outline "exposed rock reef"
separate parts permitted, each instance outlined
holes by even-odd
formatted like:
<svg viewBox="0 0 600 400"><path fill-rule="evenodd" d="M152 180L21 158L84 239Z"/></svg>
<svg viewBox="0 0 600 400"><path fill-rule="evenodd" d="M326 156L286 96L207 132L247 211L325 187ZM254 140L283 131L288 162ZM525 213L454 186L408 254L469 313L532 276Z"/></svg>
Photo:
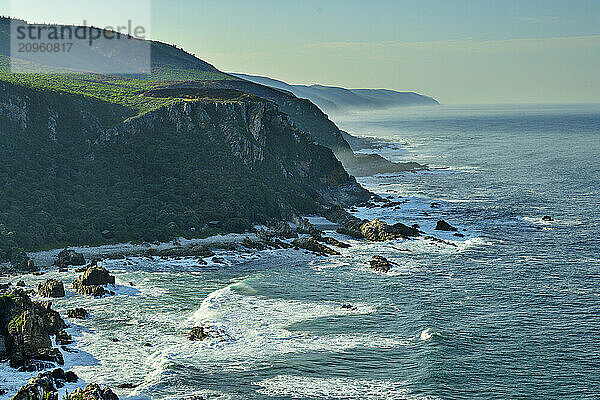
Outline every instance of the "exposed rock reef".
<svg viewBox="0 0 600 400"><path fill-rule="evenodd" d="M84 319L89 317L89 313L83 308L73 308L75 309L70 309L66 311L67 317L70 318L80 319Z"/></svg>
<svg viewBox="0 0 600 400"><path fill-rule="evenodd" d="M321 243L320 244L318 240L311 236L312 237L303 237L295 239L292 243L296 247L310 251L322 255L339 255L340 253Z"/></svg>
<svg viewBox="0 0 600 400"><path fill-rule="evenodd" d="M391 262L384 257L383 256L375 255L369 262L370 268L378 272L387 273L392 267L395 264Z"/></svg>
<svg viewBox="0 0 600 400"><path fill-rule="evenodd" d="M65 268L71 266L78 266L85 265L86 263L84 256L76 251L72 250L64 249L66 250L61 251L58 256L56 262L55 260L55 265L60 268Z"/></svg>
<svg viewBox="0 0 600 400"><path fill-rule="evenodd" d="M38 294L43 297L52 298L56 298L65 297L64 283L55 279L48 279L45 283L38 286Z"/></svg>
<svg viewBox="0 0 600 400"><path fill-rule="evenodd" d="M51 302L33 302L23 290L15 289L0 296L0 338L0 359L8 359L11 367L31 371L45 365L43 362L63 363L63 358L61 352L52 346L51 336L57 335L67 327L57 311L51 310Z"/></svg>
<svg viewBox="0 0 600 400"><path fill-rule="evenodd" d="M436 225L435 230L446 231L456 232L458 229L455 227L454 227L445 221L443 220L439 220Z"/></svg>
<svg viewBox="0 0 600 400"><path fill-rule="evenodd" d="M79 293L83 295L91 295L95 297L101 297L107 294L115 294L104 287L106 285L115 285L115 277L111 275L105 268L97 265L92 265L84 271L82 275L73 282L73 288Z"/></svg>

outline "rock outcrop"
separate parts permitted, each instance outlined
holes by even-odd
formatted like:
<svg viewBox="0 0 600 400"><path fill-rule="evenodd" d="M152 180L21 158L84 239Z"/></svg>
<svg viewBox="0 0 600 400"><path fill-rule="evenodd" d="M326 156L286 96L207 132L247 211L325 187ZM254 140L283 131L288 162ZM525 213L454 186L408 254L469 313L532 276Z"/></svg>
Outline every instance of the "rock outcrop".
<svg viewBox="0 0 600 400"><path fill-rule="evenodd" d="M340 253L323 244L318 242L314 237L301 237L294 240L291 244L296 247L317 253L321 255L339 255Z"/></svg>
<svg viewBox="0 0 600 400"><path fill-rule="evenodd" d="M101 297L107 294L115 294L112 292L107 290L104 286L109 284L114 285L115 283L115 277L111 275L105 268L97 265L93 265L84 271L82 275L73 282L73 288L79 293L83 295L91 295L95 297Z"/></svg>
<svg viewBox="0 0 600 400"><path fill-rule="evenodd" d="M439 220L436 225L435 230L447 231L456 232L458 229L454 227L448 223L444 220Z"/></svg>
<svg viewBox="0 0 600 400"><path fill-rule="evenodd" d="M43 284L38 285L38 294L43 297L52 298L59 298L65 296L65 292L63 282L55 279L49 279Z"/></svg>
<svg viewBox="0 0 600 400"><path fill-rule="evenodd" d="M361 232L366 239L373 241L384 241L410 237L419 236L420 232L416 229L400 223L392 225L388 225L386 222L376 219L361 226Z"/></svg>
<svg viewBox="0 0 600 400"><path fill-rule="evenodd" d="M0 296L0 332L2 332L4 346L0 346L0 358L8 359L11 367L26 370L35 370L41 366L47 366L43 362L63 363L63 357L59 350L52 347L51 336L56 335L66 327L65 323L57 312L51 309L51 302L33 302L25 292L19 289L15 289L7 295Z"/></svg>
<svg viewBox="0 0 600 400"><path fill-rule="evenodd" d="M391 262L384 257L383 256L375 255L369 262L370 267L374 270L380 272L387 273L392 267L395 264Z"/></svg>
<svg viewBox="0 0 600 400"><path fill-rule="evenodd" d="M87 311L83 308L75 308L73 309L68 309L66 312L68 318L83 319L87 318L89 315Z"/></svg>
<svg viewBox="0 0 600 400"><path fill-rule="evenodd" d="M210 338L222 340L228 339L226 333L218 329L212 327L206 326L196 326L189 332L187 336L190 341L202 341Z"/></svg>
<svg viewBox="0 0 600 400"><path fill-rule="evenodd" d="M96 384L90 383L83 389L79 388L70 394L63 400L119 400L118 396L108 387L103 388Z"/></svg>
<svg viewBox="0 0 600 400"><path fill-rule="evenodd" d="M85 265L86 262L84 256L80 253L75 252L77 251L65 249L59 253L57 259L54 264L56 266L60 268L64 268L70 266L76 266Z"/></svg>

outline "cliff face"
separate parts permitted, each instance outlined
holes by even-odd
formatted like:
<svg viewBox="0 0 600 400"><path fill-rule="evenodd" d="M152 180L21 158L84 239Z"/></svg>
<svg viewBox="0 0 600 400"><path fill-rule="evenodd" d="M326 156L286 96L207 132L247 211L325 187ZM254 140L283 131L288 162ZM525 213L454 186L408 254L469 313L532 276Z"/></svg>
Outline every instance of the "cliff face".
<svg viewBox="0 0 600 400"><path fill-rule="evenodd" d="M163 240L180 235L191 236L206 233L206 222L217 220L226 231L240 231L253 225L308 212L317 212L321 207L334 203L347 205L370 197L344 169L330 149L315 144L309 135L298 129L275 104L258 98L251 98L244 101L175 99L165 106L138 116L125 107L79 97L32 90L2 82L0 86L0 169L0 226L7 235L0 237L0 253L8 240L26 249L69 244L94 244L104 242L101 231L109 229L116 241L139 240Z"/></svg>

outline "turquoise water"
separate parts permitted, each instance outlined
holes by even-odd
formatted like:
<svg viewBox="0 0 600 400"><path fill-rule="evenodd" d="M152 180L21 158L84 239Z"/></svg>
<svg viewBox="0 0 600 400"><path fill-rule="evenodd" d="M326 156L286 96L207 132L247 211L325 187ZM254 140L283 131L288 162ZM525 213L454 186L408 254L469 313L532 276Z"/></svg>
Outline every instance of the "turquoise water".
<svg viewBox="0 0 600 400"><path fill-rule="evenodd" d="M405 203L396 209L358 209L358 215L419 225L426 231L453 242L454 247L422 239L384 243L367 243L332 234L354 245L339 257L317 258L298 251L278 251L230 258L227 266L197 267L192 260L179 261L136 259L106 263L117 276L117 296L98 300L84 299L72 293L54 303L60 311L78 304L91 310L93 319L71 322L78 352L68 355L68 363L83 379L115 386L126 381L141 385L137 389L116 391L121 397L167 399L197 393L211 399L595 399L600 397L600 188L600 106L502 106L458 107L440 106L355 115L335 120L343 129L360 136L377 136L396 145L383 145L376 151L391 159L418 161L439 169L417 174L384 175L360 180L372 190ZM199 322L218 327L229 336L225 341L189 342L184 334ZM374 254L381 254L400 264L387 275L371 272L365 264ZM433 232L436 220L443 219L460 228L465 238ZM56 275L68 283L77 275L52 272L43 277L24 277L29 284ZM352 303L356 310L342 310L343 303ZM543 215L553 216L555 222L541 222Z"/></svg>

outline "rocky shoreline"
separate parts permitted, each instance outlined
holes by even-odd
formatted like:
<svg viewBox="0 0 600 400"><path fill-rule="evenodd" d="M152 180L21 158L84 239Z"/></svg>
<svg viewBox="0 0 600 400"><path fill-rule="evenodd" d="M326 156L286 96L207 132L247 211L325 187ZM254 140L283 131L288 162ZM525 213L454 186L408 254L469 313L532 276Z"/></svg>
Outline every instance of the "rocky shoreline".
<svg viewBox="0 0 600 400"><path fill-rule="evenodd" d="M81 274L71 284L72 289L81 296L101 297L114 295L115 277L101 265L102 260L141 257L168 259L197 258L199 265L206 264L205 258L210 257L213 263L220 263L215 251L221 250L250 252L279 249L303 250L319 256L333 256L352 245L327 235L306 218L299 217L292 222L284 221L257 228L254 234L230 235L199 240L177 240L172 242L137 245L128 244L101 248L66 249L29 254L28 266L41 261L61 271L72 270ZM7 360L10 366L21 371L41 371L39 375L30 379L14 396L12 400L35 400L58 399L57 389L64 386L64 382L77 382L77 376L70 371L64 372L60 367L64 362L61 350L69 352L68 345L74 341L65 330L68 326L59 313L52 309L52 301L32 301L30 295L37 293L44 298L59 298L65 296L65 283L57 279L48 279L36 288L26 287L22 280L14 285L7 284L0 286L0 360ZM323 226L351 238L375 242L422 237L434 241L445 242L441 239L423 235L418 226L409 226L399 223L390 225L380 219L364 220L356 217L338 205L325 210L323 214L327 221ZM69 400L82 399L117 400L117 395L111 390L91 383L62 398ZM187 334L191 341L200 341L208 339L227 340L226 334L210 326L196 326ZM395 264L381 256L375 256L365 264L376 273L387 274ZM397 203L375 196L363 207L395 207ZM76 319L90 318L88 312L80 306L66 311L66 317ZM439 221L437 229L451 231L456 229L444 221ZM352 304L343 304L342 309L353 309ZM40 276L43 272L32 272Z"/></svg>

